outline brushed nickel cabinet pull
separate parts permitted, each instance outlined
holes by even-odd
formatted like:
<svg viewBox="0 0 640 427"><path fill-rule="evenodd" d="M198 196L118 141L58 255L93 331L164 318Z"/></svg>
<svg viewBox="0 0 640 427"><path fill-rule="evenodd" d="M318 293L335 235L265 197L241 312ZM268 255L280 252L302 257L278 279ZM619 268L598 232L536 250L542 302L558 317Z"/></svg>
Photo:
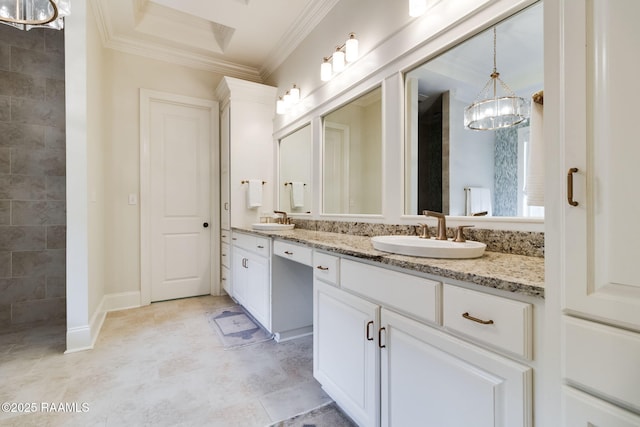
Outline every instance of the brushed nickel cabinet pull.
<svg viewBox="0 0 640 427"><path fill-rule="evenodd" d="M293 252L288 251L284 251L284 254L289 255L293 255Z"/></svg>
<svg viewBox="0 0 640 427"><path fill-rule="evenodd" d="M374 339L370 334L371 327L373 327L374 323L373 321L369 321L366 325L366 339L370 341L373 341Z"/></svg>
<svg viewBox="0 0 640 427"><path fill-rule="evenodd" d="M384 346L382 343L382 331L386 331L386 328L382 327L379 329L378 336L378 342L379 348L386 348L386 343Z"/></svg>
<svg viewBox="0 0 640 427"><path fill-rule="evenodd" d="M567 200L569 205L574 206L578 206L578 202L573 200L573 174L579 172L578 168L569 168L567 175Z"/></svg>
<svg viewBox="0 0 640 427"><path fill-rule="evenodd" d="M467 312L466 312L462 314L463 319L464 318L484 325L494 324L494 321L492 320L483 320L472 316Z"/></svg>
<svg viewBox="0 0 640 427"><path fill-rule="evenodd" d="M325 271L329 270L329 268L321 265L318 265L316 268L320 270Z"/></svg>

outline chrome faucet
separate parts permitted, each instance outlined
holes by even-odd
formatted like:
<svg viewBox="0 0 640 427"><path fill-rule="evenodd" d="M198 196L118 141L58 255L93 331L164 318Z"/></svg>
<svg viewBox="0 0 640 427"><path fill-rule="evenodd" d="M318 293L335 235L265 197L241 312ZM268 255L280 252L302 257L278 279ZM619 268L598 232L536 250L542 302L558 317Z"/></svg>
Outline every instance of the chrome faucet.
<svg viewBox="0 0 640 427"><path fill-rule="evenodd" d="M274 210L274 213L277 214L282 215L282 217L281 219L280 217L278 222L282 224L289 224L289 219L286 212L282 211Z"/></svg>
<svg viewBox="0 0 640 427"><path fill-rule="evenodd" d="M447 240L446 229L446 216L442 213L427 210L423 210L423 215L437 218L438 222L437 233L436 240Z"/></svg>

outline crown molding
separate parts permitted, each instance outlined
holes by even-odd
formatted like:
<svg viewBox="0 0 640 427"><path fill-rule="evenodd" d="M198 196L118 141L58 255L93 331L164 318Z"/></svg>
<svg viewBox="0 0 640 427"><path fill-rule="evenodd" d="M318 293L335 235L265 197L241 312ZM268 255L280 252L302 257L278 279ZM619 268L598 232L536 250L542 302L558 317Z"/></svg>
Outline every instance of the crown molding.
<svg viewBox="0 0 640 427"><path fill-rule="evenodd" d="M266 81L271 74L276 70L297 47L325 17L340 0L319 0L310 2L295 22L277 43L275 48L269 53L268 58L259 70L260 75L263 81Z"/></svg>

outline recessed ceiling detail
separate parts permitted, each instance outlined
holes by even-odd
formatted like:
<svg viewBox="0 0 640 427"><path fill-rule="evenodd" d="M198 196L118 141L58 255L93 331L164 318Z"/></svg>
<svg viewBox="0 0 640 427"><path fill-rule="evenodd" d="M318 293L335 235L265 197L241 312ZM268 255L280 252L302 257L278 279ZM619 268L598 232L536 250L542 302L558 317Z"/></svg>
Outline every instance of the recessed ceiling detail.
<svg viewBox="0 0 640 427"><path fill-rule="evenodd" d="M256 81L263 81L269 76L335 5L340 0L272 0L259 2L244 0L92 0L101 33L106 47L191 67L203 69L234 77Z"/></svg>

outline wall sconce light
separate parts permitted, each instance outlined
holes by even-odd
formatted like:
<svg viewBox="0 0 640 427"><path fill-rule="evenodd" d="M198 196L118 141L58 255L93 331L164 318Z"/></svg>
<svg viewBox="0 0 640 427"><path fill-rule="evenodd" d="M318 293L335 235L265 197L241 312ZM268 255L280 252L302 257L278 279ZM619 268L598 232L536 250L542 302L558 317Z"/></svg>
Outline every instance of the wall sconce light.
<svg viewBox="0 0 640 427"><path fill-rule="evenodd" d="M350 33L349 37L343 45L337 46L335 51L331 56L323 58L320 72L322 81L327 81L331 79L334 74L343 71L346 66L346 64L357 60L359 55L358 48L358 40L355 36L355 33Z"/></svg>
<svg viewBox="0 0 640 427"><path fill-rule="evenodd" d="M286 91L284 95L279 97L276 103L276 114L282 115L287 113L301 100L300 94L300 90L295 83L292 88Z"/></svg>

